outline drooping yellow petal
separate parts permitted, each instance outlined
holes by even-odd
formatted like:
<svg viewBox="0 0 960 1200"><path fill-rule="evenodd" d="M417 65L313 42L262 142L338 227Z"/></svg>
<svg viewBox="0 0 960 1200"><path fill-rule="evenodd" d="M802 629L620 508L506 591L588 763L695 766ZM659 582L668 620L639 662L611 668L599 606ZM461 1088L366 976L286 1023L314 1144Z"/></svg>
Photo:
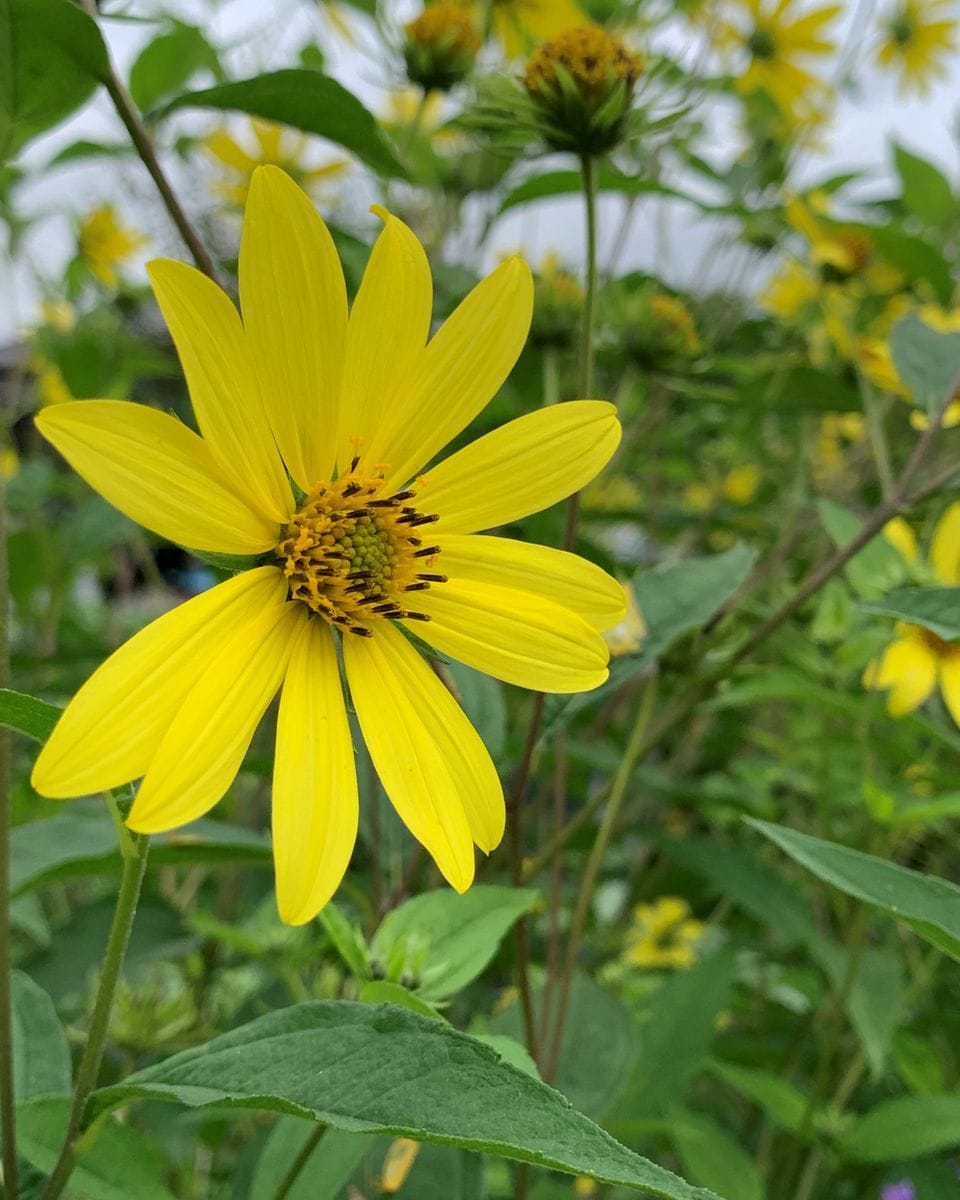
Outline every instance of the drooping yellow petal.
<svg viewBox="0 0 960 1200"><path fill-rule="evenodd" d="M358 452L365 458L384 421L392 421L391 413L399 407L406 413L412 373L429 335L433 294L429 264L420 242L403 222L379 209L386 223L371 253L348 323L340 416L339 459L342 471Z"/></svg>
<svg viewBox="0 0 960 1200"><path fill-rule="evenodd" d="M960 585L960 500L950 505L939 519L932 540L930 554L930 562L936 577L942 584L950 586Z"/></svg>
<svg viewBox="0 0 960 1200"><path fill-rule="evenodd" d="M391 802L414 837L425 846L450 884L462 893L472 882L474 871L473 841L490 850L502 836L504 809L501 786L483 743L447 690L403 634L385 622L379 622L372 638L344 637L344 658L353 702L371 758Z"/></svg>
<svg viewBox="0 0 960 1200"><path fill-rule="evenodd" d="M331 629L319 620L303 621L292 650L280 700L273 788L272 823L278 909L283 920L296 926L312 919L333 896L350 862L358 830L358 794L352 742Z"/></svg>
<svg viewBox="0 0 960 1200"><path fill-rule="evenodd" d="M621 584L596 565L574 554L544 546L510 539L476 535L447 535L436 539L441 547L440 570L452 579L493 584L542 596L576 613L595 629L601 631L612 628L626 615L625 591Z"/></svg>
<svg viewBox="0 0 960 1200"><path fill-rule="evenodd" d="M519 686L546 692L573 693L592 689L606 680L609 652L603 638L577 614L544 597L492 584L451 580L417 596L416 607L430 617L429 622L410 622L409 628L436 649L486 673Z"/></svg>
<svg viewBox="0 0 960 1200"><path fill-rule="evenodd" d="M241 242L239 269L241 309L268 413L280 451L293 478L306 492L319 481L330 477L335 458L339 400L347 324L346 292L342 270L332 237L308 198L281 169L271 166L261 166L252 177Z"/></svg>
<svg viewBox="0 0 960 1200"><path fill-rule="evenodd" d="M881 532L884 538L894 547L907 563L914 564L918 557L918 549L916 537L911 527L903 518L898 516L893 518L884 525Z"/></svg>
<svg viewBox="0 0 960 1200"><path fill-rule="evenodd" d="M524 261L513 256L480 282L442 325L418 359L405 388L397 391L395 403L383 410L383 418L368 448L368 461L389 463L388 486L398 487L410 479L487 405L509 375L524 345L532 317L533 287L530 269Z"/></svg>
<svg viewBox="0 0 960 1200"><path fill-rule="evenodd" d="M471 443L431 469L416 501L422 512L440 513L439 533L469 533L498 526L542 510L580 489L602 469L619 444L621 430L614 406L602 401L582 400L558 404L522 416Z"/></svg>
<svg viewBox="0 0 960 1200"><path fill-rule="evenodd" d="M955 723L960 727L960 646L947 652L940 660L940 689L945 703Z"/></svg>
<svg viewBox="0 0 960 1200"><path fill-rule="evenodd" d="M42 795L61 798L88 794L123 784L144 775L162 737L189 692L239 628L244 630L259 611L281 602L287 585L276 568L264 567L241 574L184 603L157 619L115 651L90 677L70 702L37 760L32 777L33 787Z"/></svg>
<svg viewBox="0 0 960 1200"><path fill-rule="evenodd" d="M244 149L225 129L216 129L203 140L202 144L204 148L224 165L244 175L250 175L257 165L257 160Z"/></svg>
<svg viewBox="0 0 960 1200"><path fill-rule="evenodd" d="M280 686L299 624L309 619L303 607L284 602L285 582L279 572L272 572L278 579L272 602L263 606L221 643L220 652L187 695L159 745L136 796L127 823L135 832L154 833L176 828L205 814L222 798L236 776L255 729Z"/></svg>
<svg viewBox="0 0 960 1200"><path fill-rule="evenodd" d="M241 555L262 553L276 545L280 525L255 511L228 486L204 441L175 418L145 406L117 400L86 400L56 405L39 412L34 420L39 430L95 490L126 515L160 535L191 549Z"/></svg>
<svg viewBox="0 0 960 1200"><path fill-rule="evenodd" d="M891 716L899 717L913 711L929 697L935 685L937 676L937 658L918 631L912 630L904 636L896 639L887 646L879 660L869 665L862 681L868 688L888 690L887 710Z"/></svg>
<svg viewBox="0 0 960 1200"><path fill-rule="evenodd" d="M287 477L274 441L239 314L226 294L211 280L191 266L172 260L156 260L148 265L148 272L160 309L174 339L186 379L198 425L214 459L235 490L271 520L284 523L293 512L294 505Z"/></svg>

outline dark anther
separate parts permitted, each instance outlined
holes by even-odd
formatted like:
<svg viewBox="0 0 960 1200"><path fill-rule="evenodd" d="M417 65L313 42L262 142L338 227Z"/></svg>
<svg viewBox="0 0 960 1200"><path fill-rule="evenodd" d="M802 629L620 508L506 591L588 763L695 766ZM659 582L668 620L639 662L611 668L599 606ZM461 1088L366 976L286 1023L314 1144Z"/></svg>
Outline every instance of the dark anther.
<svg viewBox="0 0 960 1200"><path fill-rule="evenodd" d="M431 586L429 582L419 582L405 586L403 590L406 592L423 591L428 590Z"/></svg>
<svg viewBox="0 0 960 1200"><path fill-rule="evenodd" d="M416 577L421 580L438 583L445 583L448 581L448 577L441 574L421 573Z"/></svg>
<svg viewBox="0 0 960 1200"><path fill-rule="evenodd" d="M365 516L371 516L372 514L368 507L348 511L345 515L347 517L356 519Z"/></svg>
<svg viewBox="0 0 960 1200"><path fill-rule="evenodd" d="M394 601L390 601L379 605L372 609L373 612L382 615L397 616L401 614Z"/></svg>
<svg viewBox="0 0 960 1200"><path fill-rule="evenodd" d="M346 575L346 579L350 580L365 579L369 576L369 571L365 568L351 572Z"/></svg>
<svg viewBox="0 0 960 1200"><path fill-rule="evenodd" d="M354 625L349 626L349 631L359 636L368 637L373 636L372 631L364 626Z"/></svg>
<svg viewBox="0 0 960 1200"><path fill-rule="evenodd" d="M347 498L362 490L362 486L355 481L353 481L344 487L342 493L343 498Z"/></svg>
<svg viewBox="0 0 960 1200"><path fill-rule="evenodd" d="M432 618L428 614L412 611L407 611L404 615L404 619L423 621L428 621Z"/></svg>
<svg viewBox="0 0 960 1200"><path fill-rule="evenodd" d="M395 493L392 499L397 502L412 498L416 495L416 490L409 490L403 492Z"/></svg>
<svg viewBox="0 0 960 1200"><path fill-rule="evenodd" d="M415 552L413 556L415 558L429 557L438 554L440 551L440 547L436 546L432 546L421 549Z"/></svg>
<svg viewBox="0 0 960 1200"><path fill-rule="evenodd" d="M390 498L368 501L370 508L397 507L398 502L395 496Z"/></svg>
<svg viewBox="0 0 960 1200"><path fill-rule="evenodd" d="M351 472L355 471L359 463L360 459L360 455L355 455L351 461L351 465L350 470Z"/></svg>
<svg viewBox="0 0 960 1200"><path fill-rule="evenodd" d="M426 515L418 516L408 522L412 527L416 527L428 524L433 523L439 520L439 514Z"/></svg>

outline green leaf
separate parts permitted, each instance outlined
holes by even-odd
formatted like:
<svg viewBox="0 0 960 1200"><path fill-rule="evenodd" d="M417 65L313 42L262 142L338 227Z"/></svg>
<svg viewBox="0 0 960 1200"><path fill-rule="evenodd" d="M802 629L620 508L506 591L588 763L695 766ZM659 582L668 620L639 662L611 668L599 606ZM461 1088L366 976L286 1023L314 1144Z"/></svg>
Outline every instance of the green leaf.
<svg viewBox="0 0 960 1200"><path fill-rule="evenodd" d="M838 1148L845 1157L857 1161L879 1163L918 1157L960 1145L960 1094L943 1094L899 1097L881 1104L864 1115L842 1140Z"/></svg>
<svg viewBox="0 0 960 1200"><path fill-rule="evenodd" d="M526 180L509 192L500 205L499 214L521 205L544 199L580 194L583 186L581 174L577 171L555 171L538 175ZM609 165L601 165L597 173L597 191L615 191L624 195L662 194L687 198L674 190L654 181L625 175Z"/></svg>
<svg viewBox="0 0 960 1200"><path fill-rule="evenodd" d="M376 1139L369 1136L327 1129L304 1164L296 1181L287 1195L287 1200L336 1200ZM295 1117L284 1116L278 1119L264 1145L253 1174L248 1200L275 1200L278 1189L307 1141L314 1135L316 1125Z"/></svg>
<svg viewBox="0 0 960 1200"><path fill-rule="evenodd" d="M879 532L845 565L844 572L848 581L858 595L871 599L880 595L894 585L902 581L907 571L907 564L896 548ZM820 518L831 539L838 548L845 546L859 533L863 523L858 516L832 501L823 499L818 504Z"/></svg>
<svg viewBox="0 0 960 1200"><path fill-rule="evenodd" d="M30 139L66 118L86 101L109 71L107 52L95 22L70 0L0 0L0 164L19 150Z"/></svg>
<svg viewBox="0 0 960 1200"><path fill-rule="evenodd" d="M892 226L871 226L863 227L883 256L889 262L900 269L910 280L927 282L931 287L938 301L945 306L950 305L953 286L951 269L940 249L922 237L910 235Z"/></svg>
<svg viewBox="0 0 960 1200"><path fill-rule="evenodd" d="M938 877L924 875L859 851L777 825L751 818L745 818L750 824L816 876L847 894L862 900L907 924L923 937L960 962L960 888Z"/></svg>
<svg viewBox="0 0 960 1200"><path fill-rule="evenodd" d="M908 313L895 324L891 332L889 341L894 364L899 375L915 403L932 416L938 412L945 400L955 392L960 374L960 331L941 332L933 329L915 313Z"/></svg>
<svg viewBox="0 0 960 1200"><path fill-rule="evenodd" d="M83 1200L175 1200L163 1182L164 1165L148 1141L133 1129L108 1118L84 1134L79 1143L78 1164L70 1176L69 1195ZM17 1107L17 1138L19 1153L44 1173L52 1170L63 1141L70 1104L69 1097L45 1096L26 1101Z"/></svg>
<svg viewBox="0 0 960 1200"><path fill-rule="evenodd" d="M60 708L29 695L8 689L0 689L0 724L19 732L39 742L43 742L47 740L62 712Z"/></svg>
<svg viewBox="0 0 960 1200"><path fill-rule="evenodd" d="M357 979L363 980L370 978L370 967L366 945L361 931L351 923L336 905L329 903L320 911L319 918L325 931L343 960Z"/></svg>
<svg viewBox="0 0 960 1200"><path fill-rule="evenodd" d="M670 1172L634 1154L572 1108L559 1093L498 1059L496 1052L445 1024L393 1007L374 1008L349 1002L317 1001L277 1011L128 1077L124 1082L93 1094L92 1107L97 1111L139 1098L176 1101L195 1109L213 1105L261 1109L304 1115L348 1132L378 1132L488 1152L676 1200L714 1200L710 1193L696 1191Z"/></svg>
<svg viewBox="0 0 960 1200"><path fill-rule="evenodd" d="M949 181L933 164L915 155L904 147L897 144L894 148L895 164L901 180L903 204L929 226L941 227L956 217L957 205Z"/></svg>
<svg viewBox="0 0 960 1200"><path fill-rule="evenodd" d="M777 1126L795 1133L801 1126L807 1106L807 1099L799 1090L776 1074L766 1070L747 1068L717 1060L709 1064L709 1071L761 1107Z"/></svg>
<svg viewBox="0 0 960 1200"><path fill-rule="evenodd" d="M753 1161L727 1133L711 1120L703 1116L684 1112L672 1119L670 1127L671 1136L685 1172L693 1181L714 1189L728 1200L763 1200L765 1192L762 1180Z"/></svg>
<svg viewBox="0 0 960 1200"><path fill-rule="evenodd" d="M873 1076L878 1079L884 1073L900 1018L904 992L903 970L899 957L888 947L866 949L860 957L854 984L846 1005L847 1011L864 1051ZM822 939L813 950L814 956L833 981L835 989L841 989L848 970L849 952Z"/></svg>
<svg viewBox="0 0 960 1200"><path fill-rule="evenodd" d="M14 1092L18 1101L41 1095L64 1095L70 1092L72 1075L70 1054L65 1036L52 1001L45 991L20 970L11 972Z"/></svg>
<svg viewBox="0 0 960 1200"><path fill-rule="evenodd" d="M388 980L367 980L362 983L358 992L358 999L364 1004L395 1004L432 1019L442 1019L441 1014L430 1004L424 1000L416 993L405 988L402 984Z"/></svg>
<svg viewBox="0 0 960 1200"><path fill-rule="evenodd" d="M130 74L130 91L135 103L143 110L152 108L162 99L182 88L193 75L201 70L208 70L218 79L222 79L222 72L217 54L198 27L174 20L170 28L147 44L134 62Z"/></svg>
<svg viewBox="0 0 960 1200"><path fill-rule="evenodd" d="M405 902L386 916L371 942L371 956L385 966L398 942L405 942L413 948L417 942L426 947L426 953L419 970L419 994L426 1000L439 1000L456 993L478 976L492 959L505 935L520 916L530 910L539 897L537 891L497 885L477 885L462 895L445 888L421 894Z"/></svg>
<svg viewBox="0 0 960 1200"><path fill-rule="evenodd" d="M960 640L960 587L907 587L890 592L878 601L862 603L858 606L862 611L892 617L925 627L947 641Z"/></svg>
<svg viewBox="0 0 960 1200"><path fill-rule="evenodd" d="M375 119L356 97L333 79L314 70L287 69L207 89L183 94L162 109L159 116L184 108L197 107L222 111L238 111L282 123L329 140L342 146L375 171L387 177L405 177L406 173L382 135Z"/></svg>
<svg viewBox="0 0 960 1200"><path fill-rule="evenodd" d="M784 367L779 364L772 370L745 379L734 389L731 402L739 408L745 407L776 411L782 417L800 416L812 412L834 412L861 411L862 403L858 391L846 380L809 366Z"/></svg>

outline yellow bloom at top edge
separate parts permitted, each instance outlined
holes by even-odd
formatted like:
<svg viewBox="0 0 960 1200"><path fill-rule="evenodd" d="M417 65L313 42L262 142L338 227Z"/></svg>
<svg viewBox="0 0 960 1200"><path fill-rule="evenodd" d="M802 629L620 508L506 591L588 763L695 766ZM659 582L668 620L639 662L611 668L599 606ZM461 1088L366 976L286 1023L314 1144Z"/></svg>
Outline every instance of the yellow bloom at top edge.
<svg viewBox="0 0 960 1200"><path fill-rule="evenodd" d="M587 19L583 11L574 0L492 0L491 4L476 5L478 12L483 16L489 6L491 31L503 47L506 55L510 60L526 55L540 43L555 37L572 28L583 25Z"/></svg>
<svg viewBox="0 0 960 1200"><path fill-rule="evenodd" d="M239 253L240 314L222 289L188 265L164 259L150 264L151 283L179 354L200 433L156 409L121 401L93 400L56 405L35 418L40 431L105 499L162 537L202 552L259 557L259 563L167 613L116 651L73 697L37 760L31 781L43 796L66 797L101 791L142 777L127 824L143 834L169 830L204 815L229 789L262 714L280 690L272 821L279 910L288 923L306 922L331 898L349 864L358 826L357 783L337 646L358 723L385 790L413 836L425 845L452 886L463 891L474 878L474 844L489 853L502 839L505 807L497 771L474 728L407 635L511 684L551 692L587 691L606 680L608 651L600 633L624 616L623 589L601 569L570 553L483 533L555 504L593 478L615 452L621 430L612 404L578 400L528 413L443 458L444 447L468 426L501 387L522 349L531 320L532 282L527 264L513 257L480 282L431 338L432 279L424 250L407 226L387 212L350 312L342 270L330 232L306 196L279 168L261 167L253 173Z"/></svg>
<svg viewBox="0 0 960 1200"><path fill-rule="evenodd" d="M112 205L103 204L91 211L80 223L78 242L80 256L85 261L93 275L107 287L114 288L119 284L118 267L148 243L146 237L135 230L121 224Z"/></svg>
<svg viewBox="0 0 960 1200"><path fill-rule="evenodd" d="M952 13L953 0L897 0L882 17L880 38L876 52L876 62L883 68L889 68L897 73L899 89L903 94L915 93L922 97L929 95L935 83L949 77L949 58L957 52L960 23Z"/></svg>

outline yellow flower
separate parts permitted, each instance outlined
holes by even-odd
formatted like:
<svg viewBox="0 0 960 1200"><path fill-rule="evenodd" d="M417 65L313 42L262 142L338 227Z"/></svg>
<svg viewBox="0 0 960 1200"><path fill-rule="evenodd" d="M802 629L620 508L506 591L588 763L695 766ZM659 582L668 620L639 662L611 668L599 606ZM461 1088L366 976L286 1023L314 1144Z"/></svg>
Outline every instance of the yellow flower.
<svg viewBox="0 0 960 1200"><path fill-rule="evenodd" d="M845 453L848 445L862 441L865 433L865 424L861 413L826 413L820 420L815 448L813 456L815 473L821 482L828 482L835 479L843 473L845 462Z"/></svg>
<svg viewBox="0 0 960 1200"><path fill-rule="evenodd" d="M609 649L611 656L616 657L634 653L638 651L647 633L647 627L638 606L634 590L630 584L622 584L626 608L624 616L615 626L604 632L604 639Z"/></svg>
<svg viewBox="0 0 960 1200"><path fill-rule="evenodd" d="M0 471L5 479L9 480L15 475L19 469L20 461L16 450L11 447L5 447L0 452Z"/></svg>
<svg viewBox="0 0 960 1200"><path fill-rule="evenodd" d="M579 1176L574 1179L573 1190L574 1196L581 1200L590 1200L598 1195L598 1191L596 1182L588 1177Z"/></svg>
<svg viewBox="0 0 960 1200"><path fill-rule="evenodd" d="M225 128L217 128L202 141L203 147L225 173L215 184L215 191L232 206L241 209L245 206L253 173L260 165L273 165L281 168L305 190L315 195L330 181L341 177L350 169L350 163L345 159L335 158L315 166L306 165L305 158L308 148L308 139L306 135L263 120L251 119L249 130L252 136L248 142L249 148L229 134Z"/></svg>
<svg viewBox="0 0 960 1200"><path fill-rule="evenodd" d="M45 363L38 376L37 383L37 393L40 406L45 407L76 400L60 369L55 364Z"/></svg>
<svg viewBox="0 0 960 1200"><path fill-rule="evenodd" d="M471 71L481 44L481 38L470 10L463 5L449 0L439 0L427 6L419 16L405 26L406 44L404 51L408 78L428 93L435 90L446 91L464 80Z"/></svg>
<svg viewBox="0 0 960 1200"><path fill-rule="evenodd" d="M381 1174L380 1189L382 1193L390 1195L399 1191L404 1184L414 1164L420 1149L420 1142L407 1138L398 1138L393 1141L386 1152Z"/></svg>
<svg viewBox="0 0 960 1200"><path fill-rule="evenodd" d="M661 967L688 968L696 961L696 949L705 929L702 922L692 918L689 906L684 899L676 897L659 897L651 903L637 905L633 911L634 922L627 934L627 945L622 957L626 963L637 966L655 968Z"/></svg>
<svg viewBox="0 0 960 1200"><path fill-rule="evenodd" d="M892 717L900 717L913 711L926 701L938 683L945 703L955 722L960 726L960 643L947 642L928 629L898 621L896 627L897 636L886 648L880 657L869 664L863 676L863 684L868 688L888 691L887 710ZM937 524L931 544L929 565L937 582L949 586L960 586L960 500L948 507ZM904 538L903 529L887 526L883 532L910 562L916 557L915 542L911 551L911 538Z"/></svg>
<svg viewBox="0 0 960 1200"><path fill-rule="evenodd" d="M490 7L490 20L493 33L503 46L507 57L512 59L528 53L535 46L542 41L553 38L573 27L583 25L586 19L584 14L574 0L492 0ZM480 10L487 8L485 3Z"/></svg>
<svg viewBox="0 0 960 1200"><path fill-rule="evenodd" d="M37 426L88 483L129 516L163 537L203 553L260 557L257 564L164 615L120 648L75 695L36 762L32 783L43 796L66 797L97 792L143 777L127 823L144 834L176 828L205 814L231 786L257 724L281 685L273 795L273 838L280 914L291 924L310 920L334 893L350 860L359 824L354 757L340 677L338 643L356 717L385 790L402 818L456 890L465 890L474 878L474 843L488 853L503 836L504 805L496 768L465 715L406 634L501 680L550 693L589 690L606 679L608 651L599 632L621 620L625 606L619 583L575 555L477 532L513 522L580 489L611 457L621 434L613 405L590 399L559 404L522 416L425 469L486 405L512 370L531 324L532 284L527 264L512 258L477 285L429 342L433 290L425 251L404 223L387 213L349 317L343 273L330 233L304 193L281 170L263 166L252 178L239 256L240 317L226 294L194 268L165 259L150 264L151 283L178 350L202 437L171 416L138 404L104 399L59 405L38 414Z"/></svg>
<svg viewBox="0 0 960 1200"><path fill-rule="evenodd" d="M769 312L785 320L789 320L817 303L820 291L820 283L815 273L807 265L791 258L784 264L779 274L774 277L759 297L760 304Z"/></svg>
<svg viewBox="0 0 960 1200"><path fill-rule="evenodd" d="M883 35L876 54L877 64L896 70L899 74L899 86L902 93L917 92L921 97L929 94L935 81L949 78L949 58L957 49L958 20L948 15L954 0L899 0L883 22Z"/></svg>
<svg viewBox="0 0 960 1200"><path fill-rule="evenodd" d="M798 60L820 57L833 52L834 44L825 37L823 27L830 23L841 10L841 5L835 4L797 14L793 11L796 0L741 0L740 7L744 21L728 24L721 34L721 40L749 56L748 64L737 80L737 89L746 94L764 90L791 118L802 119L821 110L829 93L827 85Z"/></svg>
<svg viewBox="0 0 960 1200"><path fill-rule="evenodd" d="M752 464L744 464L729 471L722 482L721 491L723 498L732 503L739 505L748 505L754 498L759 488L761 480L761 473L758 467Z"/></svg>
<svg viewBox="0 0 960 1200"><path fill-rule="evenodd" d="M147 239L137 231L120 225L112 205L106 204L97 207L81 221L79 236L79 250L81 258L86 262L93 275L108 287L115 288L119 282L117 267L146 244Z"/></svg>

